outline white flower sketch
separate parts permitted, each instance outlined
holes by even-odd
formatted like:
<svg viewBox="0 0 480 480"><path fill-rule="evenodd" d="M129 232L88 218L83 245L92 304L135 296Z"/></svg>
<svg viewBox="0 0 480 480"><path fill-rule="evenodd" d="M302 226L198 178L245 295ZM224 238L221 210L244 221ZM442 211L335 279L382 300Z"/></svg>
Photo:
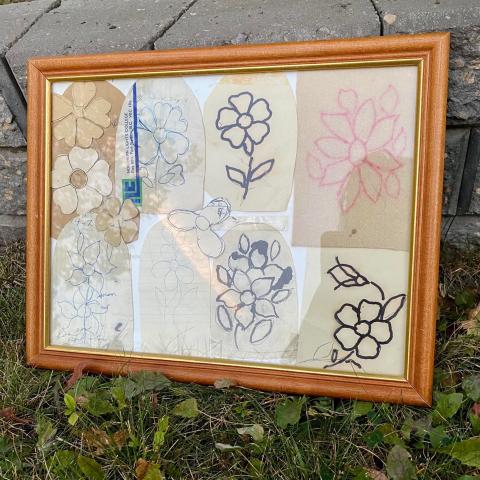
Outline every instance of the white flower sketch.
<svg viewBox="0 0 480 480"><path fill-rule="evenodd" d="M218 257L224 251L224 242L213 229L213 227L225 221L230 215L231 208L230 204L226 199L220 198L216 198L199 211L194 211L183 209L178 209L171 212L168 217L169 223L178 230L183 231L195 231L198 247L206 256L214 258Z"/></svg>
<svg viewBox="0 0 480 480"><path fill-rule="evenodd" d="M68 155L61 155L56 158L52 175L53 200L60 208L63 214L71 214L75 212L81 215L101 205L104 196L110 195L112 189L112 183L108 175L109 171L109 164L104 160L99 158L97 152L91 148L85 149L75 146Z"/></svg>

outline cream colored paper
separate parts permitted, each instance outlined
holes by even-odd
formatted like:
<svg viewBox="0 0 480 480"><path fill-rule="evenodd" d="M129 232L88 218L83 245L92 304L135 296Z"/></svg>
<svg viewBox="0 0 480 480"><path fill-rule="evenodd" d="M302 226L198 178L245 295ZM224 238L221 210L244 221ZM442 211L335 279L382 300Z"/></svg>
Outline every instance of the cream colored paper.
<svg viewBox="0 0 480 480"><path fill-rule="evenodd" d="M51 232L52 238L57 238L60 231L69 220L99 206L103 198L113 192L115 170L114 166L115 154L115 135L121 109L125 96L108 81L97 81L95 82L72 82L62 95L52 94L52 185L53 191Z"/></svg>
<svg viewBox="0 0 480 480"><path fill-rule="evenodd" d="M223 77L209 96L205 105L204 114L207 148L206 190L211 196L228 198L234 210L243 211L278 211L285 210L291 194L295 161L297 132L295 99L286 75L281 73L251 75L231 75Z"/></svg>
<svg viewBox="0 0 480 480"><path fill-rule="evenodd" d="M141 345L140 351L150 353L196 356L204 357L209 355L210 341L210 268L208 259L197 246L195 234L191 231L177 231L167 220L163 220L153 226L147 235L141 252L140 263L140 275L138 285L140 301Z"/></svg>
<svg viewBox="0 0 480 480"><path fill-rule="evenodd" d="M403 375L405 366L407 300L406 295L408 288L409 256L407 252L387 250L330 248L318 249L308 249L307 264L297 362L302 366L358 373L393 375ZM337 331L341 344L333 335Z"/></svg>
<svg viewBox="0 0 480 480"><path fill-rule="evenodd" d="M415 67L382 67L381 71L376 68L299 72L297 79L298 129L298 148L295 184L293 245L304 246L384 248L407 251L410 245L411 217L413 197L413 160L414 152L417 72Z"/></svg>
<svg viewBox="0 0 480 480"><path fill-rule="evenodd" d="M55 245L52 265L51 332L51 344L56 345L126 351L133 351L133 314L130 263L130 255L124 243L114 248L103 239L103 232L96 231L95 222L96 215L91 213L72 219L62 230Z"/></svg>
<svg viewBox="0 0 480 480"><path fill-rule="evenodd" d="M263 224L242 224L228 231L224 236L225 249L223 255L213 262L212 287L212 310L211 333L212 356L218 358L239 359L259 362L270 361L281 363L290 363L295 362L297 334L297 297L295 273L290 249L281 234L270 226Z"/></svg>
<svg viewBox="0 0 480 480"><path fill-rule="evenodd" d="M137 80L127 96L121 112L116 142L116 194L118 198L132 198L143 213L166 213L176 208L198 209L202 207L205 166L205 142L202 116L197 100L184 80L180 78L154 78ZM132 188L136 194L130 197Z"/></svg>

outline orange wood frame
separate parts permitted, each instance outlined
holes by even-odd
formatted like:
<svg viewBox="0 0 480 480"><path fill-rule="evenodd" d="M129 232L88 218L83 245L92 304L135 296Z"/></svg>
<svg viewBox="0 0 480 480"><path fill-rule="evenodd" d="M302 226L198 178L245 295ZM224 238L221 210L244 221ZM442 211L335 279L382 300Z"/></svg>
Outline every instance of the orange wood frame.
<svg viewBox="0 0 480 480"><path fill-rule="evenodd" d="M79 365L92 372L114 374L143 369L161 371L172 379L210 384L221 378L228 378L244 386L268 390L431 406L436 317L443 169L449 43L449 33L426 34L310 42L238 46L30 59L28 65L28 162L27 224L27 359L30 366L69 370ZM45 255L51 244L46 244L45 207L49 208L45 166L49 128L46 113L48 82L57 77L87 77L185 70L202 70L259 67L272 68L323 63L378 61L409 58L421 59L423 68L421 110L419 129L417 192L412 259L408 367L406 378L393 380L295 371L257 367L147 358L135 354L123 356L76 351L64 352L45 345Z"/></svg>

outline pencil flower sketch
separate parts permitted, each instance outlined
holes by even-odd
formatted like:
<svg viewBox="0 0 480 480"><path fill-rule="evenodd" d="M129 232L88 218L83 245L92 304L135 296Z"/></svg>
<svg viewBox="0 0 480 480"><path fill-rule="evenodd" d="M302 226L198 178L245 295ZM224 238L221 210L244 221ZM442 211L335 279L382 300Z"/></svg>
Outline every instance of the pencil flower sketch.
<svg viewBox="0 0 480 480"><path fill-rule="evenodd" d="M112 262L112 247L104 241L92 241L85 232L91 228L92 218L79 217L73 220L75 236L72 249L67 251L70 264L65 265L66 271L70 271L67 281L74 289L65 289L65 293L70 297L57 302L62 316L65 320L58 334L58 338L75 345L99 346L106 342L108 334L105 330L104 325L105 315L110 307L108 299L114 295L107 287L106 279L117 268Z"/></svg>
<svg viewBox="0 0 480 480"><path fill-rule="evenodd" d="M166 184L173 186L185 184L184 167L179 161L187 152L190 146L190 141L186 135L188 124L181 107L167 102L160 101L151 106L143 107L139 114L138 121L139 150L141 159L140 163L148 170L152 167L154 174L143 175L143 180L148 186L153 187L153 183Z"/></svg>
<svg viewBox="0 0 480 480"><path fill-rule="evenodd" d="M402 158L406 145L406 134L404 128L399 125L399 96L396 88L391 85L376 99L372 97L360 102L358 94L354 89L339 89L337 99L337 110L332 113L323 111L319 116L327 133L315 140L314 147L307 156L306 163L309 175L320 187L333 186L336 190L338 204L343 212L348 212L362 195L373 203L377 202L383 193L392 198L398 198L401 188L398 172L404 165Z"/></svg>
<svg viewBox="0 0 480 480"><path fill-rule="evenodd" d="M168 216L168 220L171 226L180 231L194 231L199 249L207 256L213 258L220 256L224 249L224 243L222 239L214 230L214 228L224 222L230 215L231 207L227 199L217 198L209 202L205 207L198 211L194 211L183 209L178 209L171 212Z"/></svg>

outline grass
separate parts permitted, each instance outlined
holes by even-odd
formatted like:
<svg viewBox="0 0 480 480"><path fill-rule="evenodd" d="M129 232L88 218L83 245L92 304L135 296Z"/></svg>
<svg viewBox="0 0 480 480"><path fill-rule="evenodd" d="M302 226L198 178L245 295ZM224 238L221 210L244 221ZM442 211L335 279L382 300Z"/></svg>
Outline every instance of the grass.
<svg viewBox="0 0 480 480"><path fill-rule="evenodd" d="M258 392L240 388L218 388L168 382L162 375L135 375L126 379L84 376L70 390L66 385L70 374L27 368L24 363L24 287L25 273L23 245L15 244L7 247L0 255L0 478L5 479L202 479L377 479L463 479L480 478L480 449L476 440L459 444L480 434L480 382L479 347L474 308L480 300L480 251L462 252L444 248L442 261L435 380L437 400L433 409L318 398L308 398ZM469 459L461 453L469 451Z"/></svg>

